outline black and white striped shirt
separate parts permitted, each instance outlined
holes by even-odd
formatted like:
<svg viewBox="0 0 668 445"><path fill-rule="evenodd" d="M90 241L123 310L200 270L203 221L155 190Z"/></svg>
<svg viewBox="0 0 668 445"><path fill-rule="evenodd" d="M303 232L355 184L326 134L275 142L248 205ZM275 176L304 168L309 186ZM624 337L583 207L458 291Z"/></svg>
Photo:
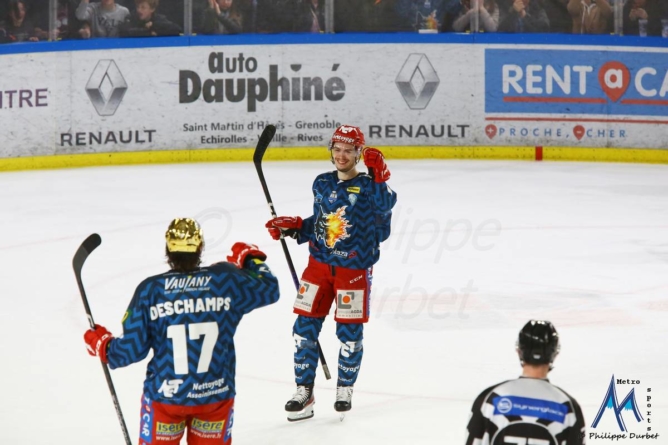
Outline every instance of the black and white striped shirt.
<svg viewBox="0 0 668 445"><path fill-rule="evenodd" d="M468 426L468 437L465 445L585 445L585 424L581 408L575 399L559 388L553 385L546 379L520 377L520 378L503 382L486 389L477 397L473 405Z"/></svg>

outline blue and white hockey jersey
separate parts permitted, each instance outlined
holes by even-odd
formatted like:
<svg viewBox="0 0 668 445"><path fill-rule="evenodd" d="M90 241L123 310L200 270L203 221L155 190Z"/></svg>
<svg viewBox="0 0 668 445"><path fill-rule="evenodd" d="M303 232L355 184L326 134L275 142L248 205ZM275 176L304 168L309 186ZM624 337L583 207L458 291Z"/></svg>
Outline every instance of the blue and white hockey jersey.
<svg viewBox="0 0 668 445"><path fill-rule="evenodd" d="M379 244L390 236L392 209L397 201L397 194L385 183L376 183L369 174L362 173L350 180L339 180L335 170L317 176L313 184L313 215L304 220L297 239L299 243L309 242L309 251L314 258L322 263L354 269L367 269L379 260Z"/></svg>
<svg viewBox="0 0 668 445"><path fill-rule="evenodd" d="M153 349L153 356L148 365L143 392L153 400L163 403L179 405L201 405L235 397L235 371L236 359L233 338L237 327L243 316L255 309L278 301L279 289L277 280L266 265L258 260L247 261L247 268L239 269L230 263L223 262L188 273L169 272L148 278L139 285L123 319L123 336L112 340L106 353L111 369L129 365L145 358Z"/></svg>

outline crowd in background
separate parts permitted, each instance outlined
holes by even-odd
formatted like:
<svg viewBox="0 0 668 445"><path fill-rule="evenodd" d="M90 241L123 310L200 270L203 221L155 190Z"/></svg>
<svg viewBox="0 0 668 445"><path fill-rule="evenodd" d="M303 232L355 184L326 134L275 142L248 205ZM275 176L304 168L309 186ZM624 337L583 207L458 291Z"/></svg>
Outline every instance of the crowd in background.
<svg viewBox="0 0 668 445"><path fill-rule="evenodd" d="M277 33L286 32L309 33L334 32L472 32L607 34L668 37L668 0L187 0L191 8L191 29L193 34ZM0 0L0 43L69 39L133 36L137 37L182 35L186 26L185 0ZM325 26L326 8L332 11L330 30ZM50 22L50 10L55 18Z"/></svg>

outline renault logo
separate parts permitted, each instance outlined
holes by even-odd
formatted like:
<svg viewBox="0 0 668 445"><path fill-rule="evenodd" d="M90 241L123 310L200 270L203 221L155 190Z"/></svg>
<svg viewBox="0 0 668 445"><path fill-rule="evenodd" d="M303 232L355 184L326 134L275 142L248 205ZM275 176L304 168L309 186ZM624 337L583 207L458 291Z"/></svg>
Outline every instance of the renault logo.
<svg viewBox="0 0 668 445"><path fill-rule="evenodd" d="M410 109L414 109L418 110L426 108L431 99L435 93L440 81L436 72L425 54L410 54L396 78L395 82L400 92Z"/></svg>
<svg viewBox="0 0 668 445"><path fill-rule="evenodd" d="M86 91L93 105L100 116L109 116L114 115L121 102L128 87L126 82L117 66L113 60L100 60L93 71L86 86Z"/></svg>

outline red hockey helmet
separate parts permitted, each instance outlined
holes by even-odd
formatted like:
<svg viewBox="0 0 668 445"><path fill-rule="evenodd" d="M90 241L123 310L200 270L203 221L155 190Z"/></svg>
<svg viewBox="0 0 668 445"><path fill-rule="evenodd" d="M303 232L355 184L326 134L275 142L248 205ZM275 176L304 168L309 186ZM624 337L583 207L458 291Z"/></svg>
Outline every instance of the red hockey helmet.
<svg viewBox="0 0 668 445"><path fill-rule="evenodd" d="M365 145L365 138L360 128L355 126L345 125L340 125L335 131L330 141L328 148L331 151L336 142L340 142L353 145L356 152L356 164L359 160L363 149ZM334 163L333 158L331 163Z"/></svg>

